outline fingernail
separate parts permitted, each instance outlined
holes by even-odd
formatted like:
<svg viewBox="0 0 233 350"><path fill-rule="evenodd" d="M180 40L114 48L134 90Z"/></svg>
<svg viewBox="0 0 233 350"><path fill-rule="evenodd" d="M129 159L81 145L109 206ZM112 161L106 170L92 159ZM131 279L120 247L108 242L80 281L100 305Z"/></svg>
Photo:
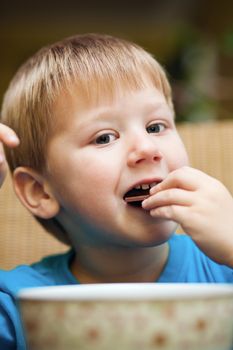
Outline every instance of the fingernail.
<svg viewBox="0 0 233 350"><path fill-rule="evenodd" d="M141 204L143 208L146 208L148 201L146 198L145 200L143 200L142 204Z"/></svg>
<svg viewBox="0 0 233 350"><path fill-rule="evenodd" d="M14 135L8 135L7 139L9 139L7 140L15 143L18 143L19 141L18 137Z"/></svg>
<svg viewBox="0 0 233 350"><path fill-rule="evenodd" d="M157 191L156 186L154 187L152 187L149 192L150 192L151 195L156 193Z"/></svg>
<svg viewBox="0 0 233 350"><path fill-rule="evenodd" d="M0 164L4 162L4 157L1 153L0 156Z"/></svg>
<svg viewBox="0 0 233 350"><path fill-rule="evenodd" d="M160 187L159 183L158 185L154 186L150 189L150 194L154 194L158 192L159 192L160 188Z"/></svg>

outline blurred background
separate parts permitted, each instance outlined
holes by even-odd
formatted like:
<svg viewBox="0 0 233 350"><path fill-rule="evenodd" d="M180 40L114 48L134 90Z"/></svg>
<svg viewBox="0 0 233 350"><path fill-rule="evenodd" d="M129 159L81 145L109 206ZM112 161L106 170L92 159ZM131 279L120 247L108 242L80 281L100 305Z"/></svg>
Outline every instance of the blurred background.
<svg viewBox="0 0 233 350"><path fill-rule="evenodd" d="M0 103L11 78L21 63L41 47L63 38L77 33L96 32L116 35L136 42L152 53L160 61L167 71L173 88L177 118L179 122L188 121L195 122L195 125L187 123L179 123L179 130L188 151L192 165L219 179L233 192L233 75L233 0L91 0L40 1L26 0L0 0ZM10 268L20 263L30 263L37 260L42 256L66 249L48 235L40 234L43 230L20 204L11 187L10 181L6 181L0 195L0 225L1 229L0 242L0 267ZM206 122L200 128L199 121Z"/></svg>
<svg viewBox="0 0 233 350"><path fill-rule="evenodd" d="M163 65L167 71L173 87L175 104L178 121L206 121L228 119L233 119L233 0L140 0L124 0L112 1L108 0L88 1L71 0L61 1L38 1L26 0L16 1L0 0L0 38L1 42L0 65L0 102L11 78L21 63L42 46L76 33L95 32L111 34L135 41L153 54Z"/></svg>

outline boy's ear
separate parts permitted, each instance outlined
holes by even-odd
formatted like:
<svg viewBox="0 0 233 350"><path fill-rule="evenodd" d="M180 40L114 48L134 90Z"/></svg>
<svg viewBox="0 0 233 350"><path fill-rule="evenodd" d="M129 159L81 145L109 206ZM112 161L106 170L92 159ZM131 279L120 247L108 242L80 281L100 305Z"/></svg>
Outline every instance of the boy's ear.
<svg viewBox="0 0 233 350"><path fill-rule="evenodd" d="M18 197L24 206L34 215L41 218L45 219L49 219L55 216L59 212L60 206L58 202L54 196L47 181L38 173L30 168L26 167L19 167L14 170L13 177L13 183L15 191Z"/></svg>

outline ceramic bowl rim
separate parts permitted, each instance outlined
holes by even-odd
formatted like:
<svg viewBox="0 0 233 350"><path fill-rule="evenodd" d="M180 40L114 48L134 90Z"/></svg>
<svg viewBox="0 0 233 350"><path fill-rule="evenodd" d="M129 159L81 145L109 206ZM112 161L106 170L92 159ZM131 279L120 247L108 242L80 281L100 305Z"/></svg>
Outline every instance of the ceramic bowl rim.
<svg viewBox="0 0 233 350"><path fill-rule="evenodd" d="M180 300L198 299L199 300L213 298L217 299L224 298L231 298L233 301L233 285L228 284L185 283L106 283L101 284L92 284L57 286L26 288L20 290L17 296L20 301L32 300L37 301L119 301L131 301L135 300L139 301Z"/></svg>

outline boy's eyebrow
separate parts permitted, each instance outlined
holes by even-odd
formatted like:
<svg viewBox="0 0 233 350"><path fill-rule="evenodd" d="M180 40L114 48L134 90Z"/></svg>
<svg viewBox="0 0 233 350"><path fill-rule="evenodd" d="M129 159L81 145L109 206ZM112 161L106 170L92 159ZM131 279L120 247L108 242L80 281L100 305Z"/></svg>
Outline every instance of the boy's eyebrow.
<svg viewBox="0 0 233 350"><path fill-rule="evenodd" d="M109 119L109 114L112 117L116 116L118 119L121 115L123 119L126 116L124 114L118 113L123 110L118 108L114 108L111 106L103 106L105 107L100 107L98 111L98 109L89 114L84 120L80 121L80 119L77 123L80 129L86 127L87 123L93 121L93 120L98 121L108 121ZM157 112L159 111L168 113L169 112L173 117L174 113L169 106L161 102L157 103L151 102L152 103L148 103L144 111L145 114Z"/></svg>
<svg viewBox="0 0 233 350"><path fill-rule="evenodd" d="M85 118L80 121L78 117L77 120L78 118L78 122L77 122L80 128L85 127L87 124L87 122L90 122L94 120L97 121L105 121L109 120L109 115L111 112L111 115L115 114L117 115L114 110L114 114L111 108L111 111L109 107L109 109L104 108L103 110L102 107L100 111L95 111L86 115ZM84 113L85 115L85 112Z"/></svg>
<svg viewBox="0 0 233 350"><path fill-rule="evenodd" d="M92 117L96 119L108 118L109 116L109 114L117 114L115 115L119 116L119 112L123 111L122 110L122 108L114 108L111 106L105 106L100 108L99 112L98 110L94 112ZM148 103L146 107L144 107L144 111L142 111L146 114L163 110L168 112L168 111L173 113L173 112L168 105L161 102L157 103L153 102L149 103Z"/></svg>

